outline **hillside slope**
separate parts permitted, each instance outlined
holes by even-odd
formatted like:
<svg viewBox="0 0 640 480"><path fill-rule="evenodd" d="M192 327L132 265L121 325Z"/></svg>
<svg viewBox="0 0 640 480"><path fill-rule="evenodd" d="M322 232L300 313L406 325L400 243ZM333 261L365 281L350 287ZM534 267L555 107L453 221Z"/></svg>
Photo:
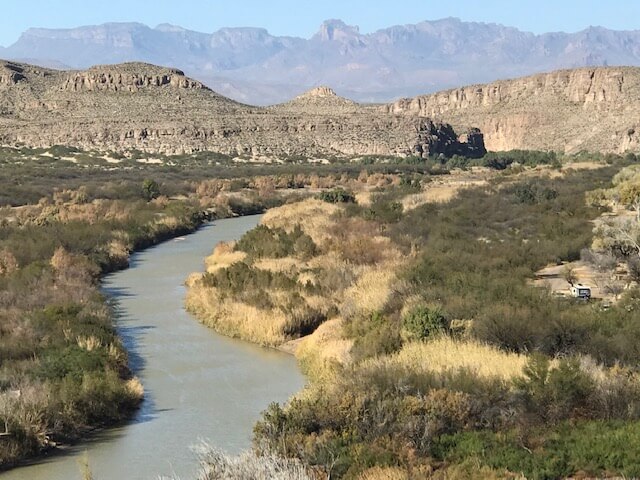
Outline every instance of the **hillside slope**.
<svg viewBox="0 0 640 480"><path fill-rule="evenodd" d="M295 156L408 155L415 153L480 154L484 152L480 134L473 137L471 153L448 125L438 125L415 115L394 115L339 98L329 89L315 90L291 103L269 108L247 106L221 96L179 70L138 63L91 67L85 71L59 71L10 62L0 62L0 144L37 146L66 145L90 149L123 151L136 149L149 152L172 153L187 153L204 150L259 159ZM349 108L332 108L342 104Z"/></svg>
<svg viewBox="0 0 640 480"><path fill-rule="evenodd" d="M521 78L459 88L397 101L380 108L386 114L418 115L448 122L458 129L467 126L479 127L483 133L488 150L533 149L552 150L573 153L583 150L621 153L629 150L637 151L640 145L640 68L628 67L600 67L558 71Z"/></svg>

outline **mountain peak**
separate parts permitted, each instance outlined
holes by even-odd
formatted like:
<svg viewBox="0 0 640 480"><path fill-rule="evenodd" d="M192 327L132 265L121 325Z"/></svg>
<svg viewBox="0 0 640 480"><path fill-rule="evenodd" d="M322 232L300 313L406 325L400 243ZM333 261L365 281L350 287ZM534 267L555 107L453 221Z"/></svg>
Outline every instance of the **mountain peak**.
<svg viewBox="0 0 640 480"><path fill-rule="evenodd" d="M330 19L323 22L318 32L314 37L324 41L342 40L360 36L359 27L348 25L340 19Z"/></svg>
<svg viewBox="0 0 640 480"><path fill-rule="evenodd" d="M352 100L337 95L334 90L327 86L319 86L311 89L296 97L291 101L271 107L276 110L294 112L303 112L309 114L321 114L352 113L361 111L361 106Z"/></svg>
<svg viewBox="0 0 640 480"><path fill-rule="evenodd" d="M182 33L187 31L185 28L175 25L168 23L163 23L156 26L155 30L166 33Z"/></svg>
<svg viewBox="0 0 640 480"><path fill-rule="evenodd" d="M297 97L299 99L319 98L334 97L338 97L334 90L327 86L319 86L309 90L302 94Z"/></svg>

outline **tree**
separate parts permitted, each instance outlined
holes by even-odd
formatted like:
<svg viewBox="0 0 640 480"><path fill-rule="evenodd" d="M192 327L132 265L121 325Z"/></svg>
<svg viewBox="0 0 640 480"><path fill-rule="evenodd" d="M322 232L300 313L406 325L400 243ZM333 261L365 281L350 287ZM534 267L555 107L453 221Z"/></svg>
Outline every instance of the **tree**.
<svg viewBox="0 0 640 480"><path fill-rule="evenodd" d="M568 265L563 269L563 277L572 287L577 281L577 276L574 268Z"/></svg>
<svg viewBox="0 0 640 480"><path fill-rule="evenodd" d="M156 198L160 195L160 188L157 182L153 180L149 179L144 179L142 186L142 193L144 198L148 201L150 201Z"/></svg>
<svg viewBox="0 0 640 480"><path fill-rule="evenodd" d="M640 178L637 176L623 183L617 187L619 196L619 201L626 206L632 208L636 213L636 221L640 223Z"/></svg>
<svg viewBox="0 0 640 480"><path fill-rule="evenodd" d="M0 276L2 275L9 274L15 271L19 268L18 262L12 252L5 248L0 251Z"/></svg>
<svg viewBox="0 0 640 480"><path fill-rule="evenodd" d="M618 257L627 257L633 254L640 256L640 223L634 220L614 219L610 219L598 225L594 230L595 239L593 245L594 249L602 251L606 251Z"/></svg>

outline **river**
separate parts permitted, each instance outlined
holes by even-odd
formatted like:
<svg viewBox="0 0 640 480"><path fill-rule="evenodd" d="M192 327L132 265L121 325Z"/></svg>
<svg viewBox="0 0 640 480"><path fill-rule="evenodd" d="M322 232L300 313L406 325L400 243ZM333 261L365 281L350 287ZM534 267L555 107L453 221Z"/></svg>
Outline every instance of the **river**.
<svg viewBox="0 0 640 480"><path fill-rule="evenodd" d="M304 386L304 380L292 356L221 336L200 324L183 309L185 293L184 280L191 272L203 270L203 258L208 256L217 242L236 239L258 223L259 215L217 221L186 237L170 241L133 255L130 268L104 277L103 290L116 300L118 312L117 327L130 354L131 366L145 387L145 400L132 422L120 427L106 429L66 451L1 474L0 480L72 480L81 478L79 460L86 454L95 480L156 479L160 476L172 476L186 480L195 478L198 461L190 448L202 440L233 454L250 447L252 427L262 411L273 401L283 402Z"/></svg>

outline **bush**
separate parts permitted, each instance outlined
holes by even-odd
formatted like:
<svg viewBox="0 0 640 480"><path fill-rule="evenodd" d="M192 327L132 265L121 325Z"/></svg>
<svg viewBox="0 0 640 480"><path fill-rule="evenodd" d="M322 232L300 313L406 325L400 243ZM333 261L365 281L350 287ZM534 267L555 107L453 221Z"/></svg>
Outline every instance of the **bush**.
<svg viewBox="0 0 640 480"><path fill-rule="evenodd" d="M586 416L590 397L595 391L595 386L592 379L581 370L579 362L575 359L564 359L559 361L557 367L551 368L548 357L535 353L530 359L524 370L524 378L518 380L514 383L523 396L526 409L548 422L554 422L576 416Z"/></svg>
<svg viewBox="0 0 640 480"><path fill-rule="evenodd" d="M242 236L236 245L235 250L246 252L251 259L267 257L274 258L281 258L293 255L303 258L309 258L313 256L317 253L317 247L309 235L304 233L298 224L290 233L281 228L271 228L263 225L259 225Z"/></svg>
<svg viewBox="0 0 640 480"><path fill-rule="evenodd" d="M407 313L403 319L403 329L408 338L412 340L425 340L431 337L445 333L448 329L448 322L441 310L438 308L431 308L424 306L417 306Z"/></svg>
<svg viewBox="0 0 640 480"><path fill-rule="evenodd" d="M341 188L338 188L333 190L321 192L318 196L319 199L329 203L355 203L356 201L355 197L352 193L345 190Z"/></svg>
<svg viewBox="0 0 640 480"><path fill-rule="evenodd" d="M399 323L385 316L377 311L367 318L353 318L345 327L345 334L349 337L354 338L354 342L351 353L356 361L381 355L388 354L398 351L403 345Z"/></svg>
<svg viewBox="0 0 640 480"><path fill-rule="evenodd" d="M150 201L154 199L159 197L160 193L160 188L158 184L155 180L145 179L142 184L142 193L144 200Z"/></svg>
<svg viewBox="0 0 640 480"><path fill-rule="evenodd" d="M521 472L526 478L539 480L584 476L598 478L616 476L635 478L640 475L640 465L637 460L640 456L640 423L636 422L629 423L600 421L594 422L562 423L547 431L537 429L528 433L535 441L534 445L523 444L523 439L518 431L511 431L504 433L496 433L488 431L459 433L441 436L433 445L432 451L436 458L450 462L472 461L476 464L513 472Z"/></svg>

